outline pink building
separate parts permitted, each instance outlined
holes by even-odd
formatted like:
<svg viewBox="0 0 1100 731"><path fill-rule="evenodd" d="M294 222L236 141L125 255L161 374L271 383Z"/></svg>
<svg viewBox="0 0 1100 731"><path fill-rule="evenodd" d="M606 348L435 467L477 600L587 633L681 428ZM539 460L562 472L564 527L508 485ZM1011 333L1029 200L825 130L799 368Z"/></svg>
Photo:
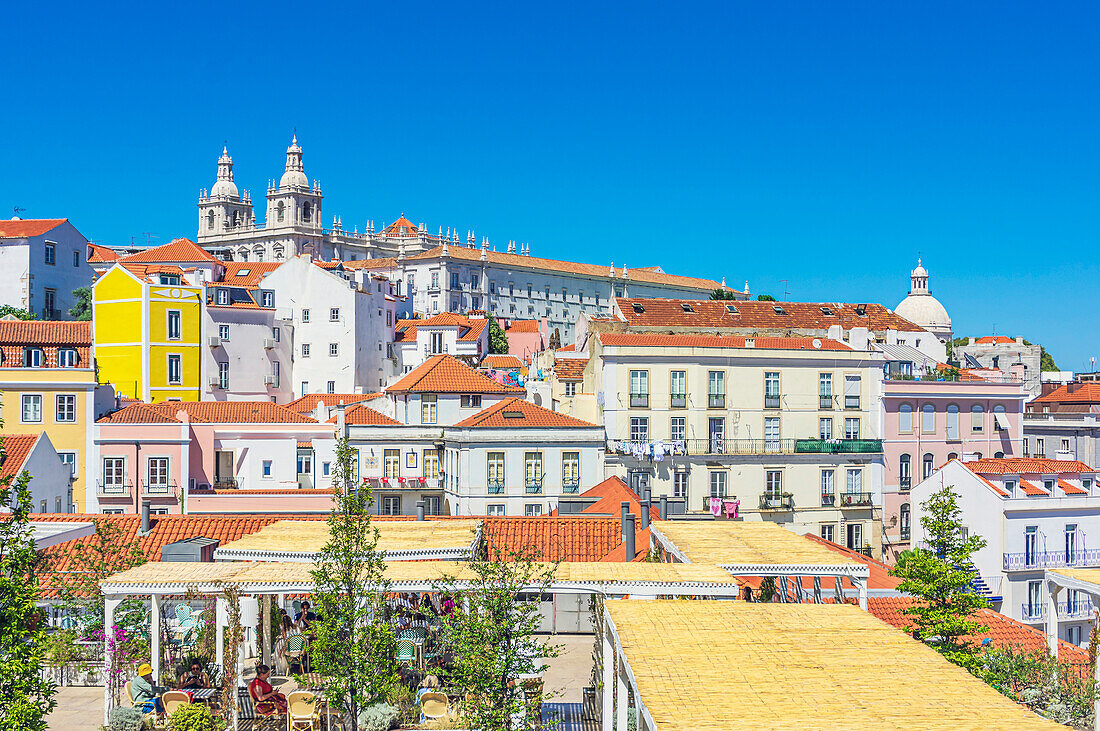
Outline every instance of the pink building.
<svg viewBox="0 0 1100 731"><path fill-rule="evenodd" d="M884 410L883 446L886 465L883 489L883 542L886 555L892 558L909 547L913 508L909 490L951 459L969 460L1020 456L1022 452L1022 413L1027 394L1021 381L996 375L985 378L975 375L963 375L961 380L903 380L894 373L884 380Z"/></svg>
<svg viewBox="0 0 1100 731"><path fill-rule="evenodd" d="M516 357L525 362L530 362L534 355L545 349L548 338L547 329L547 322L544 318L540 320L514 320L506 319L501 322L506 334L509 345L508 354Z"/></svg>
<svg viewBox="0 0 1100 731"><path fill-rule="evenodd" d="M270 402L209 402L134 403L99 420L94 427L94 451L88 467L93 473L100 513L137 513L147 499L153 513L293 513L328 512L332 505L331 476L334 446L334 425Z"/></svg>

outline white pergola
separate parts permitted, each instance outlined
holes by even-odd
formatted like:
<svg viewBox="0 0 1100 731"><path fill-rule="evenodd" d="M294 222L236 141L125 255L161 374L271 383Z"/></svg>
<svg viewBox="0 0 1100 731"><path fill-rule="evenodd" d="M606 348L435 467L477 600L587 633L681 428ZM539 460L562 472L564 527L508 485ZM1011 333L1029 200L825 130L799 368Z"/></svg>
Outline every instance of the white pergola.
<svg viewBox="0 0 1100 731"><path fill-rule="evenodd" d="M1048 650L1053 657L1058 658L1058 626L1061 618L1058 607L1058 598L1063 590L1079 591L1090 596L1095 604L1100 605L1100 569L1082 569L1065 568L1061 569L1049 569L1044 573L1048 591L1045 626ZM1093 703L1094 717L1094 729L1100 730L1100 698ZM1100 662L1097 666L1094 676L1094 682L1100 683ZM1094 616L1091 621L1095 623L1098 619Z"/></svg>

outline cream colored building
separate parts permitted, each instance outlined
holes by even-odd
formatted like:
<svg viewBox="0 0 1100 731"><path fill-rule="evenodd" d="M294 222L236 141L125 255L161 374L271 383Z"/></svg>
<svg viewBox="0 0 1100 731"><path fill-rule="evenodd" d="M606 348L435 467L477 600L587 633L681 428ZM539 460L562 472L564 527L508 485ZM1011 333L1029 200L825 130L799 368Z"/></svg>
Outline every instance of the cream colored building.
<svg viewBox="0 0 1100 731"><path fill-rule="evenodd" d="M606 476L619 475L640 492L648 487L654 496L684 497L688 513L720 510L723 515L736 504L740 519L773 521L800 533L813 533L877 557L882 541L882 357L830 339L738 336L599 333L592 341L591 357L577 391L579 401L589 400L581 394L593 393L609 441L605 465ZM587 407L579 403L569 405L582 412Z"/></svg>

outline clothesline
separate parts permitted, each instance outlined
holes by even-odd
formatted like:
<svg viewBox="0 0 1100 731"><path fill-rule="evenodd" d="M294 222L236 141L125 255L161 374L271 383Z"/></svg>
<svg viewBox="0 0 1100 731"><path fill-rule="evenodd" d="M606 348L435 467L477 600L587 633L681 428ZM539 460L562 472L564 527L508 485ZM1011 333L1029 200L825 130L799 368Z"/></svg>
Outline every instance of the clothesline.
<svg viewBox="0 0 1100 731"><path fill-rule="evenodd" d="M686 455L686 442L682 440L664 440L646 441L610 440L609 445L611 450L620 454L629 454L638 459L651 459L657 462L663 461L666 456L679 456Z"/></svg>

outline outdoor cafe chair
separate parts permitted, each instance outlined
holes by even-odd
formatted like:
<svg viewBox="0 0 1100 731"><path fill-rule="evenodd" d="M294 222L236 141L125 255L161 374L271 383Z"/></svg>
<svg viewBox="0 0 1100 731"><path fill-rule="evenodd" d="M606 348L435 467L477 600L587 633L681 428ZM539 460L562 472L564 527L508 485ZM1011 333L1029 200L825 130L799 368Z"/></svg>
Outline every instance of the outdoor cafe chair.
<svg viewBox="0 0 1100 731"><path fill-rule="evenodd" d="M404 662L410 665L417 664L418 658L417 645L412 639L402 638L398 640L397 662L401 663Z"/></svg>
<svg viewBox="0 0 1100 731"><path fill-rule="evenodd" d="M175 609L175 616L178 623L182 624L191 619L191 609L189 605L185 604L178 604Z"/></svg>
<svg viewBox="0 0 1100 731"><path fill-rule="evenodd" d="M293 664L301 664L302 656L305 650L305 639L303 635L299 634L293 634L288 637L285 644L284 652L288 665Z"/></svg>
<svg viewBox="0 0 1100 731"><path fill-rule="evenodd" d="M177 690L172 690L164 693L161 697L161 699L166 715L170 716L177 708L183 705L187 705L191 703L191 698L187 693Z"/></svg>
<svg viewBox="0 0 1100 731"><path fill-rule="evenodd" d="M449 701L445 694L437 692L428 692L421 695L420 702L421 716L420 720L422 724L427 720L442 718L448 714L449 710Z"/></svg>
<svg viewBox="0 0 1100 731"><path fill-rule="evenodd" d="M320 726L320 715L318 707L318 697L308 691L297 690L287 696L288 711L287 716L287 731L294 731L298 729L307 728L312 731Z"/></svg>

